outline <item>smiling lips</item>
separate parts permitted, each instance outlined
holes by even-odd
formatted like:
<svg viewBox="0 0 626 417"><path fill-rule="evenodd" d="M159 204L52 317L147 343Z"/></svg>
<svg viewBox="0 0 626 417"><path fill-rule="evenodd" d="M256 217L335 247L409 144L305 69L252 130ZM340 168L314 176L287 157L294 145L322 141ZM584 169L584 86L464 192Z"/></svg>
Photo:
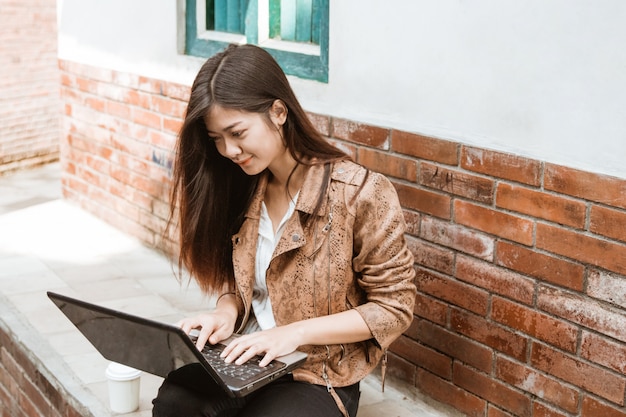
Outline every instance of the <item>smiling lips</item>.
<svg viewBox="0 0 626 417"><path fill-rule="evenodd" d="M244 159L238 160L234 160L232 161L241 166L244 166L248 164L252 159L251 155L250 157Z"/></svg>

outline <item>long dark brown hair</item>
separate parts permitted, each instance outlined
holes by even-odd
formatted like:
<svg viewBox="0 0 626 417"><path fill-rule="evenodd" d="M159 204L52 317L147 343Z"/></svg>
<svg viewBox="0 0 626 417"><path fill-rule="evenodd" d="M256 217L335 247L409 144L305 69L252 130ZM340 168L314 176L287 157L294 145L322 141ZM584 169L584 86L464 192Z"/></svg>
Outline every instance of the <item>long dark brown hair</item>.
<svg viewBox="0 0 626 417"><path fill-rule="evenodd" d="M178 219L180 252L178 259L179 270L185 268L205 292L214 293L233 287L232 243L231 238L241 227L244 215L258 182L259 176L249 176L233 162L219 154L213 141L209 139L205 121L213 105L262 114L270 124L269 111L275 100L281 100L287 108L287 119L283 126L283 140L290 153L299 164L325 164L328 177L331 162L349 158L346 154L325 140L312 124L299 103L283 71L270 54L262 48L251 45L231 45L223 51L208 59L201 68L193 84L185 117L178 138L174 163L169 229ZM324 181L317 201L320 208L328 181Z"/></svg>

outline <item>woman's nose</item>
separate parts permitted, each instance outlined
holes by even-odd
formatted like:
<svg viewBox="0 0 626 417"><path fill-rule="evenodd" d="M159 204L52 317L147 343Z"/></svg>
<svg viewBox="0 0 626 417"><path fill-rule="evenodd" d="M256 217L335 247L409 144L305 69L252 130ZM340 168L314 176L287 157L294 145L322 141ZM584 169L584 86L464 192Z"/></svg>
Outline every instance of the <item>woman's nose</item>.
<svg viewBox="0 0 626 417"><path fill-rule="evenodd" d="M237 156L242 153L242 151L239 145L233 140L226 138L222 141L223 146L221 151L222 155L228 158L233 158Z"/></svg>

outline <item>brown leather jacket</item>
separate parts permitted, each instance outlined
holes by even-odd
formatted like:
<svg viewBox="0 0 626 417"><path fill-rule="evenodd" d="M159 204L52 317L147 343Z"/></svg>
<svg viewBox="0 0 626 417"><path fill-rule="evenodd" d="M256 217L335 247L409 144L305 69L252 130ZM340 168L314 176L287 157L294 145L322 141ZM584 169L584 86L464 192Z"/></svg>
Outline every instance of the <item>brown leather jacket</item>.
<svg viewBox="0 0 626 417"><path fill-rule="evenodd" d="M324 175L322 166L309 167L299 194L295 212L289 220L272 257L266 279L274 316L278 326L306 319L356 308L372 331L373 339L359 343L325 346L303 346L299 348L310 355L303 367L293 372L295 379L323 385L339 387L353 384L365 377L378 363L387 347L408 328L412 320L415 295L413 257L406 245L404 217L395 190L389 180L382 175L370 172L363 187L359 189L367 171L353 162L344 161L333 164L329 190L318 217L306 228L301 222L301 213L310 213L314 210ZM250 316L255 272L255 259L261 204L267 183L266 176L261 179L241 229L233 238L233 258L237 298L240 309L237 327L241 330Z"/></svg>

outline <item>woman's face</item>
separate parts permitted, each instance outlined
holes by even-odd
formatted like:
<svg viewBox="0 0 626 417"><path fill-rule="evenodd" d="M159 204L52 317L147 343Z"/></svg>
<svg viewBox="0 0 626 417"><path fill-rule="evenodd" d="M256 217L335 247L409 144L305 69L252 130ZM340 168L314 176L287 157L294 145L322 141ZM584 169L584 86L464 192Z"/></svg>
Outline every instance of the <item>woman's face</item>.
<svg viewBox="0 0 626 417"><path fill-rule="evenodd" d="M212 106L205 120L209 138L213 140L219 153L241 167L244 172L249 175L256 175L276 163L287 154L287 149L282 139L282 127L286 118L286 110L282 104L277 101L270 111L271 126L262 114L226 108L216 105ZM275 108L278 102L278 109Z"/></svg>

